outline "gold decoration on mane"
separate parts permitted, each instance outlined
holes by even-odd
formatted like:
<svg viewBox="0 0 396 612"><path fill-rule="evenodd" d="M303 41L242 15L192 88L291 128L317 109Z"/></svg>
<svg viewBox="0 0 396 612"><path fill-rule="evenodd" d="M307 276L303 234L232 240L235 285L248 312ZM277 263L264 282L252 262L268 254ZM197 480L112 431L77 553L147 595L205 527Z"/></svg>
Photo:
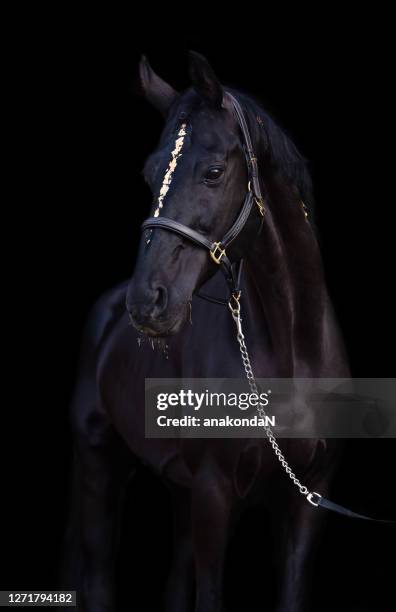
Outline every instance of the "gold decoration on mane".
<svg viewBox="0 0 396 612"><path fill-rule="evenodd" d="M173 175L177 165L179 159L182 155L181 151L184 144L184 140L186 135L186 125L187 124L183 123L180 128L177 137L173 151L171 153L171 159L168 166L164 176L157 203L157 206L154 212L154 217L158 217L163 206L163 202L166 195L170 187L172 181Z"/></svg>

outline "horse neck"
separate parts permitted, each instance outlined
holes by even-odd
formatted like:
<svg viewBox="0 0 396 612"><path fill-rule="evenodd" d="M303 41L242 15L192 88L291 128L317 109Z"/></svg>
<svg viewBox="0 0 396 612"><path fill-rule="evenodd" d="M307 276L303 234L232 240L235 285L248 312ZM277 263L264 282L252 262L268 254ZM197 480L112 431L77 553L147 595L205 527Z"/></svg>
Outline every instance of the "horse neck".
<svg viewBox="0 0 396 612"><path fill-rule="evenodd" d="M329 312L327 292L324 279L320 252L314 232L304 213L301 203L294 190L274 181L266 185L271 205L266 211L261 235L257 240L247 262L247 276L264 312L276 358L280 376L310 376L323 374L326 321Z"/></svg>

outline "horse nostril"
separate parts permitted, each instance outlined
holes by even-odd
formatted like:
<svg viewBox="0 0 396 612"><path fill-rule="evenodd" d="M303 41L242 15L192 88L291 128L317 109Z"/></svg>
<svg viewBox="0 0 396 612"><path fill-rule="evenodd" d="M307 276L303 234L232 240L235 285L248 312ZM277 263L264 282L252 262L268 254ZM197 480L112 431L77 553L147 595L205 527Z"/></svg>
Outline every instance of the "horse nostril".
<svg viewBox="0 0 396 612"><path fill-rule="evenodd" d="M161 285L159 285L154 288L153 295L153 303L155 310L157 314L161 313L165 309L167 305L168 297L167 291L165 287Z"/></svg>

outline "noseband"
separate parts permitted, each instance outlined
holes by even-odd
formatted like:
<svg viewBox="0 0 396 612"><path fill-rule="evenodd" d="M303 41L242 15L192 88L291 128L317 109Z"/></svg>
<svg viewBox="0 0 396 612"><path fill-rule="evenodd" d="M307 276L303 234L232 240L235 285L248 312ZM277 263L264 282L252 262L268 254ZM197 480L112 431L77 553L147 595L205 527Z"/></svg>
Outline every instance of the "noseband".
<svg viewBox="0 0 396 612"><path fill-rule="evenodd" d="M236 118L243 136L243 146L248 172L248 183L247 192L240 212L234 223L221 240L210 240L197 231L185 225L167 217L149 217L142 225L142 230L161 228L177 234L199 246L209 251L209 255L215 264L220 266L225 276L231 295L238 296L240 291L240 279L242 267L242 259L232 262L227 253L229 247L237 238L245 226L255 203L262 220L264 213L264 202L261 191L258 172L258 165L247 123L241 106L236 98L227 91L225 95L230 101ZM223 301L200 294L200 296L213 301L223 303Z"/></svg>

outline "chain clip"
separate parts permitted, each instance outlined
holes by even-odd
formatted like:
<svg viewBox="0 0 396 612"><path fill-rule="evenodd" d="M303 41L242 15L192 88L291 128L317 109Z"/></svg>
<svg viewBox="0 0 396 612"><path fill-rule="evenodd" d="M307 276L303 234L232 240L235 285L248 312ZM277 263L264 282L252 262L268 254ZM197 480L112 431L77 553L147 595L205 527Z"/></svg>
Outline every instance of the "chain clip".
<svg viewBox="0 0 396 612"><path fill-rule="evenodd" d="M241 310L240 303L241 291L233 292L230 297L228 304L230 310L234 321L237 327L237 333L238 339L244 337L242 331L242 324L240 314L240 308Z"/></svg>

